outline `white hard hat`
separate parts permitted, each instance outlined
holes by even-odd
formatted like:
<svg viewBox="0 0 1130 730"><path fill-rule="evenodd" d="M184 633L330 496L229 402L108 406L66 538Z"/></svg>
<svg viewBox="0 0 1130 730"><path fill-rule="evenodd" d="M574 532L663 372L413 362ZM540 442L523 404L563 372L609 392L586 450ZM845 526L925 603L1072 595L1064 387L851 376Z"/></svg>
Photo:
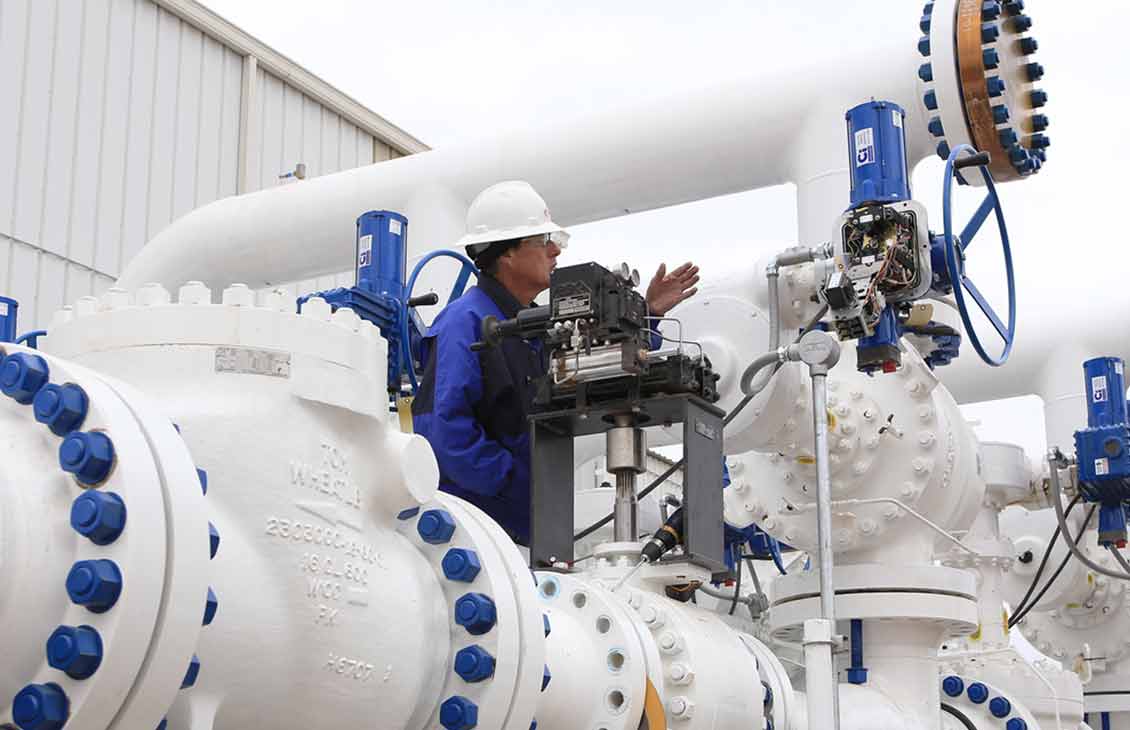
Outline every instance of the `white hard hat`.
<svg viewBox="0 0 1130 730"><path fill-rule="evenodd" d="M473 257L487 248L486 244L524 238L541 234L550 234L553 241L563 248L568 241L568 233L552 221L547 204L527 181L514 180L501 182L486 188L475 197L468 210L466 222L466 233L457 244L466 247L469 255Z"/></svg>

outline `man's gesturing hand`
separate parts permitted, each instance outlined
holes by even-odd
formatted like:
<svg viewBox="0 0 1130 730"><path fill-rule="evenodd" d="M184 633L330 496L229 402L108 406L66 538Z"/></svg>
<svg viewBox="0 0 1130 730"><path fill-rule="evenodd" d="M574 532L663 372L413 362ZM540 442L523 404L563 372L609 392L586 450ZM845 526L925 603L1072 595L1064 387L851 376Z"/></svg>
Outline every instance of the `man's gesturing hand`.
<svg viewBox="0 0 1130 730"><path fill-rule="evenodd" d="M667 273L665 264L661 264L648 286L646 298L650 314L654 316L663 316L678 304L694 295L697 291L696 285L699 280L699 268L688 261L671 272Z"/></svg>

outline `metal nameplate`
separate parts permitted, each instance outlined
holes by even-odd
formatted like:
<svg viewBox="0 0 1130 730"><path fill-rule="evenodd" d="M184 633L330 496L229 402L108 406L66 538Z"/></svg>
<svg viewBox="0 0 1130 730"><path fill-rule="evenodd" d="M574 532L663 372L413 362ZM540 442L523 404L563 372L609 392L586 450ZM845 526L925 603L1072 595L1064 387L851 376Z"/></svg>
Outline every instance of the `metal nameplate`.
<svg viewBox="0 0 1130 730"><path fill-rule="evenodd" d="M710 440L714 440L718 437L717 429L703 422L696 419L694 425L695 432L704 437Z"/></svg>
<svg viewBox="0 0 1130 730"><path fill-rule="evenodd" d="M219 372L262 375L283 378L290 378L291 372L291 354L287 353L258 349L234 347L217 347L215 358L215 372Z"/></svg>

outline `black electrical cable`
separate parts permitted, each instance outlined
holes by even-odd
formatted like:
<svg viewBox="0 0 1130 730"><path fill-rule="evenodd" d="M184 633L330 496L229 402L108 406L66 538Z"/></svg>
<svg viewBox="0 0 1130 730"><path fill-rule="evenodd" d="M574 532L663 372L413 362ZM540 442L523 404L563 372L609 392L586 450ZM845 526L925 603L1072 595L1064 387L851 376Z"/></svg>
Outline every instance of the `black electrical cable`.
<svg viewBox="0 0 1130 730"><path fill-rule="evenodd" d="M943 702L941 705L941 710L956 718L967 730L977 730L976 725L962 712L951 705Z"/></svg>
<svg viewBox="0 0 1130 730"><path fill-rule="evenodd" d="M1064 569L1072 556L1070 550L1057 569L1049 579L1042 589L1035 596L1027 607L1021 612L1017 612L1008 622L1008 627L1011 628L1017 623L1023 619L1043 597ZM1097 505L1091 507L1075 540L1076 546L1080 542L1094 514L1097 509Z"/></svg>
<svg viewBox="0 0 1130 730"><path fill-rule="evenodd" d="M1058 523L1047 544L1040 563L1025 594L1015 607L1014 616L1023 612L1041 577L1049 559L1054 545L1057 541L1060 533L1060 529ZM1082 495L1076 495L1071 501L1067 507L1066 514L1070 514L1070 512L1078 502Z"/></svg>
<svg viewBox="0 0 1130 730"><path fill-rule="evenodd" d="M731 556L734 560L737 571L737 577L735 583L734 596L728 614L733 616L741 594L741 587L743 567L742 560L742 544L731 545ZM737 555L733 555L736 551Z"/></svg>

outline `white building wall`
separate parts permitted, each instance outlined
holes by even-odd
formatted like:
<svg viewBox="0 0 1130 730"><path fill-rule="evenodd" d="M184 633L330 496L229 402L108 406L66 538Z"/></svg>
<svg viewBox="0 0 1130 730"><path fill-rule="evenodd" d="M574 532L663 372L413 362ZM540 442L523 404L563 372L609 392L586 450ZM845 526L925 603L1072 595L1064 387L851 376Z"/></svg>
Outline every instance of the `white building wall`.
<svg viewBox="0 0 1130 730"><path fill-rule="evenodd" d="M45 326L54 310L85 295L99 295L114 281L124 264L161 228L193 208L238 192L241 149L241 106L247 53L200 29L152 0L0 0L0 193L0 293L20 301L20 331ZM245 186L250 190L280 184L279 176L305 163L307 178L383 160L401 154L379 138L263 67L256 67L246 151L256 164ZM207 11L188 1L174 5L207 16Z"/></svg>

